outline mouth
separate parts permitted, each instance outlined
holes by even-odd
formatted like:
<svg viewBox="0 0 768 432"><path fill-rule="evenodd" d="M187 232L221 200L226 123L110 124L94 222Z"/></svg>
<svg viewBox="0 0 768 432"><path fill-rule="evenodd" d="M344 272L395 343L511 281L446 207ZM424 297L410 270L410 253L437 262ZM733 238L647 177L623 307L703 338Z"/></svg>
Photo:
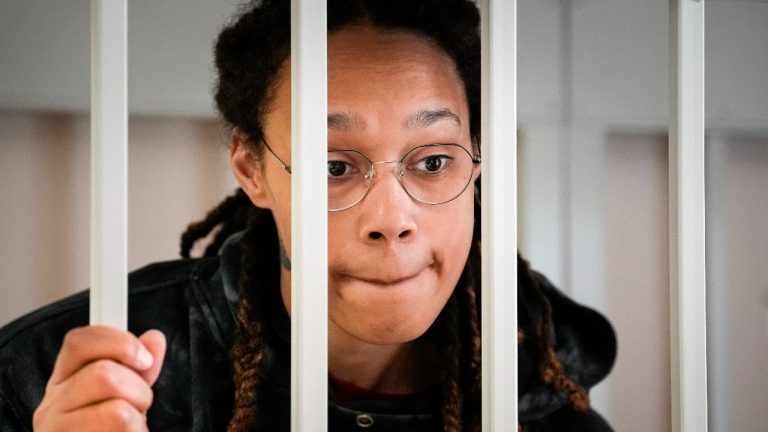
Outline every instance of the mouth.
<svg viewBox="0 0 768 432"><path fill-rule="evenodd" d="M406 271L380 272L373 274L361 274L354 272L345 272L338 274L341 278L346 279L353 280L367 284L383 288L396 286L416 279L426 271L434 267L434 263L421 266L416 269L409 265L410 270Z"/></svg>
<svg viewBox="0 0 768 432"><path fill-rule="evenodd" d="M402 283L416 278L421 272L420 270L419 272L405 276L401 276L378 278L374 278L354 277L358 280L368 284L381 286L384 287L397 285Z"/></svg>

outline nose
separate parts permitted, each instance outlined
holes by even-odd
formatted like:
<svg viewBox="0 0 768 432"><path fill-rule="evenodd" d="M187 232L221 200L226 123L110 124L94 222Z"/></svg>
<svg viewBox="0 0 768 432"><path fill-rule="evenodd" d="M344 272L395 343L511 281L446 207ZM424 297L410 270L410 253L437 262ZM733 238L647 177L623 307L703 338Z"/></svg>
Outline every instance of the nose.
<svg viewBox="0 0 768 432"><path fill-rule="evenodd" d="M391 244L408 241L416 235L417 225L414 218L415 202L404 189L398 180L396 169L387 169L388 164L376 166L376 171L369 191L365 199L360 203L362 214L362 222L360 234L363 241L385 244Z"/></svg>

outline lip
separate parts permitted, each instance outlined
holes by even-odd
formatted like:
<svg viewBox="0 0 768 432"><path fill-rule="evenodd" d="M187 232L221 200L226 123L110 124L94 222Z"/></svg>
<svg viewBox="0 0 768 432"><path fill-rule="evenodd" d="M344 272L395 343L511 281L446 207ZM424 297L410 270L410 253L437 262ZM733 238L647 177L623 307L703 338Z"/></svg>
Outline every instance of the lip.
<svg viewBox="0 0 768 432"><path fill-rule="evenodd" d="M409 280L416 278L421 272L419 272L414 274L406 276L401 277L389 278L368 278L356 277L356 279L369 284L384 286L391 286L396 285Z"/></svg>

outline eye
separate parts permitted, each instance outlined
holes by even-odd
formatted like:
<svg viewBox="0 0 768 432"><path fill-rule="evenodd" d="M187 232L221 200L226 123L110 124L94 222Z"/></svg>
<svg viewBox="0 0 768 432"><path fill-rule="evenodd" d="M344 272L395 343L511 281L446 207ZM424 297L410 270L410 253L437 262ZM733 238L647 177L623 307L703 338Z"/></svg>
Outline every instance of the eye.
<svg viewBox="0 0 768 432"><path fill-rule="evenodd" d="M349 174L353 169L351 165L346 162L339 160L330 160L327 162L328 176L329 179L336 178L340 178L344 176Z"/></svg>
<svg viewBox="0 0 768 432"><path fill-rule="evenodd" d="M424 171L428 173L437 173L443 171L447 165L450 161L451 157L447 155L431 155L429 156L417 161L413 169L420 171Z"/></svg>

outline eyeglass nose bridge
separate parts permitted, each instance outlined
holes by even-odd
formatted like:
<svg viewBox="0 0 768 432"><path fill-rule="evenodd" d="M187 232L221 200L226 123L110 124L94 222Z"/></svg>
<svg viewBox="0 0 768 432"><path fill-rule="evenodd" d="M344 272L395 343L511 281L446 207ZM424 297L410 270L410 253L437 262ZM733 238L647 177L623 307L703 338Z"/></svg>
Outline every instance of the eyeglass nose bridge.
<svg viewBox="0 0 768 432"><path fill-rule="evenodd" d="M403 179L405 176L405 170L403 170L403 161L405 158L398 160L387 160L373 161L364 156L370 164L370 168L365 175L365 178L368 184L368 187L363 195L354 205L358 203L367 197L373 187L375 172L374 166L378 164L382 165L391 164L395 164L395 177L406 195L417 201L422 201L412 194L405 185Z"/></svg>
<svg viewBox="0 0 768 432"><path fill-rule="evenodd" d="M413 197L404 184L403 180L405 173L402 167L402 160L386 160L374 161L368 160L370 165L368 172L364 176L367 182L367 189L364 195L360 200L361 201L369 194L373 186L375 175L375 165L395 164L395 177L400 185L408 196Z"/></svg>
<svg viewBox="0 0 768 432"><path fill-rule="evenodd" d="M402 160L392 160L370 161L369 159L370 167L369 171L366 175L366 178L372 183L373 179L375 175L375 170L374 166L377 164L397 164L396 167L397 170L396 173L398 181L402 183L402 177L404 176L404 172L401 165Z"/></svg>

